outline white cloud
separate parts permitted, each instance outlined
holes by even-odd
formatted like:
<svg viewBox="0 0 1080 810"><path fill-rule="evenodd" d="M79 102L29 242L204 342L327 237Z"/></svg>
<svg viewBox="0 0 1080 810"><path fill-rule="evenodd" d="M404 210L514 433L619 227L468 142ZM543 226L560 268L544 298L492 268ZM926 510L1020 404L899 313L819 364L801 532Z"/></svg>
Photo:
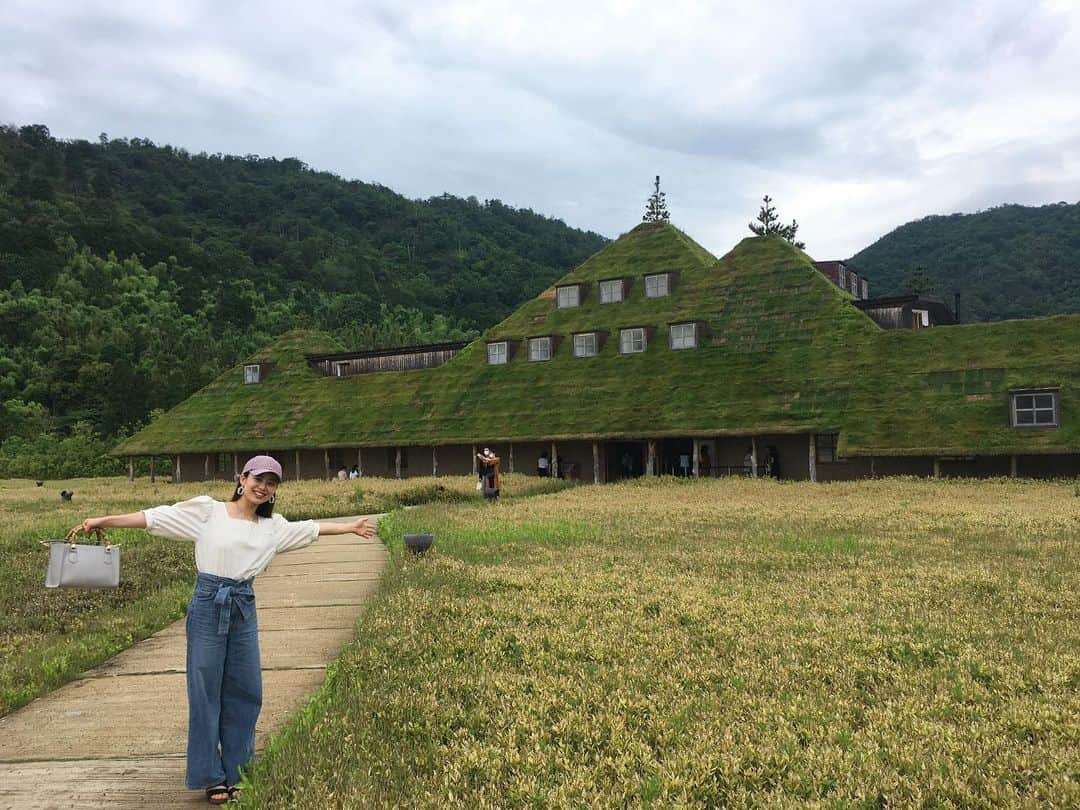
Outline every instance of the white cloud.
<svg viewBox="0 0 1080 810"><path fill-rule="evenodd" d="M812 255L846 257L907 220L929 214L1016 201L1030 203L1075 199L1080 172L1080 104L1072 84L1080 69L1080 14L1065 0L1020 4L1007 0L814 3L595 2L465 0L439 3L348 2L185 4L13 0L0 33L0 121L45 123L60 137L137 136L199 150L298 156L312 166L389 186L412 197L449 193L497 198L615 236L637 223L654 174L661 174L675 222L717 254L741 240L764 192L774 196L784 219L797 218Z"/></svg>

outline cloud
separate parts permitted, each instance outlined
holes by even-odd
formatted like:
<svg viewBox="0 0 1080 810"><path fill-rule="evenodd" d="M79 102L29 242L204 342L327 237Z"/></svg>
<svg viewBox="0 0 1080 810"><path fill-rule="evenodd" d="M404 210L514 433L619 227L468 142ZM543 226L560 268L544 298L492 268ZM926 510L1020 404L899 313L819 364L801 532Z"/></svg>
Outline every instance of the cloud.
<svg viewBox="0 0 1080 810"><path fill-rule="evenodd" d="M1075 132L1080 130L1080 106L1072 84L1080 68L1080 16L1070 2L932 1L803 3L597 2L462 0L430 3L353 2L169 4L13 0L0 33L0 121L46 123L58 136L93 138L101 131L203 150L299 157L313 167L380 183L417 198L446 192L505 200L614 236L637 223L654 175L660 173L675 222L717 254L745 235L764 192L774 196L784 218L798 218L811 252L826 258L849 255L910 218L1008 201L1051 202L1080 178Z"/></svg>

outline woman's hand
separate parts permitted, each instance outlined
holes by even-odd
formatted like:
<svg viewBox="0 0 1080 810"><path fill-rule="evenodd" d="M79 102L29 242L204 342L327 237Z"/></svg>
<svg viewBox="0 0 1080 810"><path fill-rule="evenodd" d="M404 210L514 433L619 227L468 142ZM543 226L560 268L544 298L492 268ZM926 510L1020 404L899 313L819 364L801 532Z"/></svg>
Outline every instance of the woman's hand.
<svg viewBox="0 0 1080 810"><path fill-rule="evenodd" d="M102 527L103 522L103 518L86 518L81 525L81 529L84 534L88 534Z"/></svg>
<svg viewBox="0 0 1080 810"><path fill-rule="evenodd" d="M359 519L350 525L350 531L359 536L368 539L372 538L375 533L375 527L366 519Z"/></svg>

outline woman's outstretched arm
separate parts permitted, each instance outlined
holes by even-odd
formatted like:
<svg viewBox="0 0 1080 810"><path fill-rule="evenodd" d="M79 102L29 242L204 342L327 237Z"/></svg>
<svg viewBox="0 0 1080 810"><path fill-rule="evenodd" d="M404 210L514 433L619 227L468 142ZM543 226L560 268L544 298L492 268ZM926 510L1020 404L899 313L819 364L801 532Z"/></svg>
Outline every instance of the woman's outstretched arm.
<svg viewBox="0 0 1080 810"><path fill-rule="evenodd" d="M128 514L104 516L85 519L82 524L82 530L87 533L100 528L138 528L143 529L147 528L146 515L142 512L133 512Z"/></svg>
<svg viewBox="0 0 1080 810"><path fill-rule="evenodd" d="M366 538L370 538L374 536L375 528L373 524L366 519L359 519L355 521L347 522L317 521L320 536L347 534L351 533Z"/></svg>

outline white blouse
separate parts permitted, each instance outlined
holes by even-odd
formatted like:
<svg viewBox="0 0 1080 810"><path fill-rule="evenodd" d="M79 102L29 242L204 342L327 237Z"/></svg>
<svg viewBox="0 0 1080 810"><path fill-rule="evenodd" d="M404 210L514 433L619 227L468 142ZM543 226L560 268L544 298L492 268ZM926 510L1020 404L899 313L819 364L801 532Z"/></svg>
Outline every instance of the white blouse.
<svg viewBox="0 0 1080 810"><path fill-rule="evenodd" d="M262 572L276 554L304 547L316 540L319 534L318 524L312 520L291 522L276 513L270 518L258 518L256 522L233 518L228 514L225 503L206 496L198 496L189 500L144 510L148 533L170 539L193 541L195 545L196 566L199 572L239 580L249 579Z"/></svg>

